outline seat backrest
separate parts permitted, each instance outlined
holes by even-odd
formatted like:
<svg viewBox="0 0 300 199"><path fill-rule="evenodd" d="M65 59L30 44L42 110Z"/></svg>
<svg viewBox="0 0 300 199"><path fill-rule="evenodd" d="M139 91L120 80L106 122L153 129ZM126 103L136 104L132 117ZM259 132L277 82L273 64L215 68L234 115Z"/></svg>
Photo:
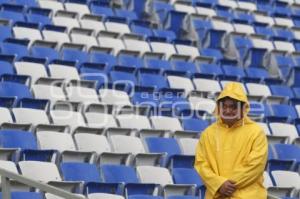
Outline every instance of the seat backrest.
<svg viewBox="0 0 300 199"><path fill-rule="evenodd" d="M177 142L175 138L171 138L153 137L146 137L145 140L149 152L154 153L167 153L168 156L174 155L178 155L182 153L178 143Z"/></svg>
<svg viewBox="0 0 300 199"><path fill-rule="evenodd" d="M73 139L71 135L67 133L58 132L50 131L37 131L36 134L39 145L41 149L54 149L59 151L62 152L66 150L68 150L75 151L76 149Z"/></svg>
<svg viewBox="0 0 300 199"><path fill-rule="evenodd" d="M66 100L66 97L61 87L48 85L36 84L31 86L35 97L37 99L48 99L52 101L53 103L58 100Z"/></svg>
<svg viewBox="0 0 300 199"><path fill-rule="evenodd" d="M31 77L32 83L35 83L37 79L41 78L42 77L48 77L48 75L45 67L42 63L28 62L19 61L14 63L17 73L17 74L22 75L27 75Z"/></svg>
<svg viewBox="0 0 300 199"><path fill-rule="evenodd" d="M141 182L144 183L154 183L159 184L163 186L169 184L173 184L173 180L168 169L162 167L146 166L137 166L137 172Z"/></svg>
<svg viewBox="0 0 300 199"><path fill-rule="evenodd" d="M264 171L263 175L264 177L264 182L263 183L264 187L268 188L269 187L273 187L273 183L269 174L267 171Z"/></svg>
<svg viewBox="0 0 300 199"><path fill-rule="evenodd" d="M88 194L88 199L125 199L123 196L111 194L103 193L91 193L93 194Z"/></svg>
<svg viewBox="0 0 300 199"><path fill-rule="evenodd" d="M127 199L163 199L163 197L159 196L145 195L131 195L127 197L129 198Z"/></svg>
<svg viewBox="0 0 300 199"><path fill-rule="evenodd" d="M151 125L149 120L147 116L145 116L134 114L122 114L115 117L119 120L120 127L125 128L144 129L151 129Z"/></svg>
<svg viewBox="0 0 300 199"><path fill-rule="evenodd" d="M184 89L185 91L186 96L192 91L194 90L194 86L192 82L189 78L177 76L169 76L167 77L170 87L171 88L180 89Z"/></svg>
<svg viewBox="0 0 300 199"><path fill-rule="evenodd" d="M59 64L50 64L48 65L51 76L51 77L55 78L59 78L69 80L80 80L80 78L77 70L76 67L63 65Z"/></svg>
<svg viewBox="0 0 300 199"><path fill-rule="evenodd" d="M103 102L107 104L114 104L118 106L131 105L128 94L126 92L117 90L109 89L100 89L99 91L99 95L101 99L101 102Z"/></svg>
<svg viewBox="0 0 300 199"><path fill-rule="evenodd" d="M5 123L5 122L12 123L13 121L13 119L8 108L0 107L0 124Z"/></svg>
<svg viewBox="0 0 300 199"><path fill-rule="evenodd" d="M71 127L71 131L75 130L77 127L82 126L86 126L84 119L81 113L80 112L61 110L51 110L50 113L50 115L54 123L54 124L63 125L68 125Z"/></svg>
<svg viewBox="0 0 300 199"><path fill-rule="evenodd" d="M199 176L199 175L195 169L183 168L173 168L172 173L175 185L176 184L197 184L195 185L200 186L204 184Z"/></svg>
<svg viewBox="0 0 300 199"><path fill-rule="evenodd" d="M100 167L103 175L104 181L107 183L139 183L139 181L137 175L133 167L122 165L103 165Z"/></svg>
<svg viewBox="0 0 300 199"><path fill-rule="evenodd" d="M275 170L271 172L271 176L272 175L275 182L276 186L283 187L293 187L297 189L299 189L300 187L300 177L298 173L297 172L289 171Z"/></svg>
<svg viewBox="0 0 300 199"><path fill-rule="evenodd" d="M11 192L11 199L44 199L44 197L42 193L34 192L29 192L18 191L14 192ZM2 193L0 193L0 199L4 198L2 197Z"/></svg>
<svg viewBox="0 0 300 199"><path fill-rule="evenodd" d="M198 139L190 138L181 138L177 140L179 141L178 142L181 148L182 154L185 155L195 155L196 147L198 143Z"/></svg>
<svg viewBox="0 0 300 199"><path fill-rule="evenodd" d="M117 125L116 120L113 115L104 113L90 112L85 112L84 115L87 121L87 125L91 127L97 127L101 128L102 127L106 128L113 127L118 127L118 123Z"/></svg>
<svg viewBox="0 0 300 199"><path fill-rule="evenodd" d="M19 173L16 166L15 162L3 160L0 160L0 166L1 168L17 174L19 174Z"/></svg>
<svg viewBox="0 0 300 199"><path fill-rule="evenodd" d="M23 175L32 179L46 183L50 181L62 181L59 171L57 167L54 163L47 162L33 161L20 161L18 164L20 168L22 175Z"/></svg>
<svg viewBox="0 0 300 199"><path fill-rule="evenodd" d="M111 152L111 148L106 137L102 135L93 134L85 133L76 133L74 136L74 138L78 147L78 150L81 151L94 151L98 154L100 154L104 152Z"/></svg>
<svg viewBox="0 0 300 199"><path fill-rule="evenodd" d="M294 159L298 161L300 161L300 149L299 147L295 145L285 144L276 144L275 143L274 148L279 159L285 159L289 160Z"/></svg>
<svg viewBox="0 0 300 199"><path fill-rule="evenodd" d="M151 116L150 119L155 130L156 129L162 129L174 131L179 130L183 130L181 125L178 119L177 118L161 116Z"/></svg>
<svg viewBox="0 0 300 199"><path fill-rule="evenodd" d="M60 167L64 181L75 181L94 182L101 182L100 173L96 165L94 164L85 163L77 162L63 162L65 163L61 163Z"/></svg>
<svg viewBox="0 0 300 199"><path fill-rule="evenodd" d="M206 98L204 98L196 96L190 96L188 99L190 103L191 108L194 110L200 110L205 111L210 114L212 114L214 112L216 104L214 100Z"/></svg>
<svg viewBox="0 0 300 199"><path fill-rule="evenodd" d="M12 111L14 115L15 119L17 123L32 123L33 125L44 124L50 124L50 122L46 112L44 110L27 108L13 108Z"/></svg>
<svg viewBox="0 0 300 199"><path fill-rule="evenodd" d="M213 93L219 92L221 91L221 87L218 81L216 80L207 79L201 78L194 78L193 81L195 85L196 89L196 90L201 91Z"/></svg>
<svg viewBox="0 0 300 199"><path fill-rule="evenodd" d="M93 88L89 88L78 86L69 86L65 88L66 94L68 98L70 101L88 103L98 103L99 101L97 93L95 89Z"/></svg>
<svg viewBox="0 0 300 199"><path fill-rule="evenodd" d="M110 136L112 147L114 152L123 153L133 153L131 154L145 153L145 150L142 142L140 138L132 136L120 135L112 135Z"/></svg>
<svg viewBox="0 0 300 199"><path fill-rule="evenodd" d="M269 125L273 135L284 136L288 136L290 140L290 143L296 138L299 136L296 128L295 125L290 124L286 123L271 122L273 123L269 123Z"/></svg>
<svg viewBox="0 0 300 199"><path fill-rule="evenodd" d="M33 133L25 131L17 130L1 130L0 133L0 139L1 147L4 148L12 148L31 149L37 149L37 143Z"/></svg>
<svg viewBox="0 0 300 199"><path fill-rule="evenodd" d="M32 94L27 86L23 84L11 82L1 82L0 85L0 96L7 97L27 98L31 98L33 97Z"/></svg>

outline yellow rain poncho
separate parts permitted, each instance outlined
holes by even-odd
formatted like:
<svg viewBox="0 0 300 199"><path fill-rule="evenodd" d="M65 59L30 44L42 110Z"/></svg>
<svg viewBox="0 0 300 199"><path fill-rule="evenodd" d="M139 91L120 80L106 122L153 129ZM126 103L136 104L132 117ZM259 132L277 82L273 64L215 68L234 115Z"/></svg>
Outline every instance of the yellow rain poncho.
<svg viewBox="0 0 300 199"><path fill-rule="evenodd" d="M247 115L249 108L249 104L241 84L232 82L228 83L218 98L218 100L225 97L229 97L246 103L246 108L243 119L239 120L230 128L219 118L217 111L216 110L217 121L206 129L202 134L197 146L195 161L195 168L200 175L207 189L205 199L210 199L221 198L218 190L223 183L227 180L231 180L235 182L237 189L230 199L267 199L267 192L263 185L263 173L266 163L268 146L265 134L260 126L250 119Z"/></svg>

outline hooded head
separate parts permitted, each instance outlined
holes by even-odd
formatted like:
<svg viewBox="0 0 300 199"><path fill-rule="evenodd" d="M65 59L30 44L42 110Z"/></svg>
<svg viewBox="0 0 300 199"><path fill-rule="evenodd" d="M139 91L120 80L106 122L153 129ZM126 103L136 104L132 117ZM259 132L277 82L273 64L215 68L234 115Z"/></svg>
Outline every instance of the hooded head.
<svg viewBox="0 0 300 199"><path fill-rule="evenodd" d="M217 106L216 111L217 117L219 117L222 121L224 123L230 126L231 126L235 123L243 118L248 117L246 116L249 111L249 103L247 97L241 84L236 82L230 82L225 85L225 87L217 99Z"/></svg>

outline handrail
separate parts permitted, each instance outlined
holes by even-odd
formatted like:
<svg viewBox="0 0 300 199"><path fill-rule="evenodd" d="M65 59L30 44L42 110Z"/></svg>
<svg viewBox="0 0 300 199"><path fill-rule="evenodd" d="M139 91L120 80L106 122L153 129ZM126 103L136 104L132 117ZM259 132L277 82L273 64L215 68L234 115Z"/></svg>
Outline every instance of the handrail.
<svg viewBox="0 0 300 199"><path fill-rule="evenodd" d="M30 178L17 174L2 168L0 168L0 172L2 189L2 198L5 199L11 199L10 188L10 184L9 179L13 179L14 180L22 183L26 185L40 189L42 191L50 193L54 195L62 197L66 199L83 199L83 198L77 195L68 192L45 183L30 179Z"/></svg>

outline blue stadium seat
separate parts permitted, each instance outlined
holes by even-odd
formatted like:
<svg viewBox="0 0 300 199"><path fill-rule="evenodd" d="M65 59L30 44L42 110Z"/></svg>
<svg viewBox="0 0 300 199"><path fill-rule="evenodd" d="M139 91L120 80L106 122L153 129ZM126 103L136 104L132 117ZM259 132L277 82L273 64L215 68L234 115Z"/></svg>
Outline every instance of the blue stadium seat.
<svg viewBox="0 0 300 199"><path fill-rule="evenodd" d="M267 26L264 24L262 25L261 23L260 25L256 25L255 28L256 33L259 34L267 36L269 38L271 38L275 36L275 34L272 28Z"/></svg>
<svg viewBox="0 0 300 199"><path fill-rule="evenodd" d="M283 85L269 85L269 87L271 91L272 95L281 96L289 98L293 98L294 96L292 89L290 87Z"/></svg>
<svg viewBox="0 0 300 199"><path fill-rule="evenodd" d="M218 61L223 59L224 58L220 50L219 49L205 48L201 50L201 55L214 58L215 62L219 62Z"/></svg>
<svg viewBox="0 0 300 199"><path fill-rule="evenodd" d="M101 171L103 175L104 181L110 183L122 183L120 182L129 183L139 183L139 180L135 171L134 168L128 166L122 165L102 165L101 167Z"/></svg>
<svg viewBox="0 0 300 199"><path fill-rule="evenodd" d="M169 85L167 80L164 76L157 74L144 73L140 73L139 76L139 84L140 86L149 87L154 87L155 90L158 91L161 89L165 88L169 88Z"/></svg>
<svg viewBox="0 0 300 199"><path fill-rule="evenodd" d="M257 1L257 8L258 10L269 14L269 12L273 9L272 4L270 0L264 0L262 1Z"/></svg>
<svg viewBox="0 0 300 199"><path fill-rule="evenodd" d="M98 89L104 85L105 83L105 85L109 82L107 73L106 64L104 64L98 63L100 64L94 63L83 63L80 67L79 71L80 73L81 79L86 80L96 81L96 85L97 89Z"/></svg>
<svg viewBox="0 0 300 199"><path fill-rule="evenodd" d="M166 199L197 199L200 197L194 196L170 196Z"/></svg>
<svg viewBox="0 0 300 199"><path fill-rule="evenodd" d="M129 196L128 199L163 199L163 197L159 196L154 196L140 195L131 195L133 196Z"/></svg>
<svg viewBox="0 0 300 199"><path fill-rule="evenodd" d="M183 91L184 90L176 89L162 89L160 93L159 106L159 108L161 115L166 116L173 117L182 115L183 112L191 109L190 105L186 98L182 95Z"/></svg>
<svg viewBox="0 0 300 199"><path fill-rule="evenodd" d="M287 160L294 161L296 164L294 170L298 170L299 169L300 157L300 149L299 147L295 145L283 144L275 144L274 147L276 154L279 160Z"/></svg>
<svg viewBox="0 0 300 199"><path fill-rule="evenodd" d="M135 105L145 106L153 108L156 110L156 109L158 106L159 102L159 98L152 87L140 87L136 86L134 89L134 92L132 97L131 98L132 103Z"/></svg>
<svg viewBox="0 0 300 199"><path fill-rule="evenodd" d="M1 45L1 50L3 54L12 55L14 55L16 59L18 59L22 57L30 55L29 54L29 52L27 48L28 42L28 40L10 39L6 39Z"/></svg>
<svg viewBox="0 0 300 199"><path fill-rule="evenodd" d="M271 105L271 107L273 111L274 116L286 117L287 118L291 120L293 120L297 118L298 118L298 116L297 112L294 107L289 105L283 104L275 104Z"/></svg>
<svg viewBox="0 0 300 199"><path fill-rule="evenodd" d="M17 191L15 192L11 192L11 199L44 199L44 197L42 193L34 192L27 192L21 191ZM0 195L0 199L4 198L2 196L2 192Z"/></svg>
<svg viewBox="0 0 300 199"><path fill-rule="evenodd" d="M2 61L0 61L0 66L1 64L0 71L0 76L4 74L15 74L15 70L13 66L10 62Z"/></svg>
<svg viewBox="0 0 300 199"><path fill-rule="evenodd" d="M248 77L253 78L258 78L262 80L270 77L268 72L267 70L263 68L252 67L250 68L246 68L245 71Z"/></svg>
<svg viewBox="0 0 300 199"><path fill-rule="evenodd" d="M164 38L169 42L171 42L176 39L176 35L173 31L169 30L161 29L153 29L154 36L155 36L159 37Z"/></svg>
<svg viewBox="0 0 300 199"><path fill-rule="evenodd" d="M175 183L178 184L194 184L198 186L196 187L200 187L204 185L199 175L195 169L181 168L174 168L172 171L173 178Z"/></svg>
<svg viewBox="0 0 300 199"><path fill-rule="evenodd" d="M153 8L159 17L161 24L163 24L166 19L167 15L168 12L174 9L172 5L166 2L158 1L154 1L153 6Z"/></svg>
<svg viewBox="0 0 300 199"><path fill-rule="evenodd" d="M115 10L115 14L117 17L126 18L129 24L131 21L138 20L138 18L135 12L129 10L121 9L115 9L114 12Z"/></svg>
<svg viewBox="0 0 300 199"><path fill-rule="evenodd" d="M30 7L39 7L38 3L34 0L15 0L15 2L16 4L25 6Z"/></svg>
<svg viewBox="0 0 300 199"><path fill-rule="evenodd" d="M97 1L92 1L89 6L90 8L91 13L93 14L100 15L104 17L111 17L115 16L114 12L113 12L112 8L111 8L105 3Z"/></svg>
<svg viewBox="0 0 300 199"><path fill-rule="evenodd" d="M184 130L191 131L201 132L208 127L209 123L207 120L205 120L194 118L184 118L180 121L182 121L182 125L184 129Z"/></svg>
<svg viewBox="0 0 300 199"><path fill-rule="evenodd" d="M139 180L136 172L135 169L129 166L121 165L101 165L100 168L103 175L103 178L106 183L121 183L125 184L125 189L127 193L127 195L138 195L151 194L154 190L156 185L154 184L141 184Z"/></svg>
<svg viewBox="0 0 300 199"><path fill-rule="evenodd" d="M286 79L288 76L291 69L291 68L295 66L295 64L292 58L288 56L281 55L277 55L275 56L276 62L276 63L281 73L280 73L283 79Z"/></svg>
<svg viewBox="0 0 300 199"><path fill-rule="evenodd" d="M46 161L50 161L56 152L52 150L38 150L37 140L33 134L33 133L25 131L17 130L1 130L0 133L1 147L4 148L17 148L21 149L20 156L21 160L29 160Z"/></svg>
<svg viewBox="0 0 300 199"><path fill-rule="evenodd" d="M137 86L137 80L134 74L135 73L129 72L115 71L111 71L109 74L111 81L114 84L120 84L125 85L128 89L132 89L136 84Z"/></svg>
<svg viewBox="0 0 300 199"><path fill-rule="evenodd" d="M33 57L40 58L45 58L47 59L47 63L49 63L56 59L59 59L60 57L59 52L54 49L54 48L38 46L32 46L31 49L31 54Z"/></svg>
<svg viewBox="0 0 300 199"><path fill-rule="evenodd" d="M244 63L246 67L253 67L264 68L264 59L266 52L267 54L267 49L256 48L250 47L248 51L244 58Z"/></svg>
<svg viewBox="0 0 300 199"><path fill-rule="evenodd" d="M106 64L107 70L108 71L114 66L117 64L117 60L116 57L110 54L98 52L94 52L90 53L90 56L91 62L98 63Z"/></svg>
<svg viewBox="0 0 300 199"><path fill-rule="evenodd" d="M120 54L118 57L118 64L122 65L120 66L131 67L135 69L142 68L144 67L144 61L143 59L136 56L129 55L125 54Z"/></svg>
<svg viewBox="0 0 300 199"><path fill-rule="evenodd" d="M86 163L78 162L65 162L61 163L60 167L64 181L83 181L87 183L88 182L102 182L100 175L100 172L95 164Z"/></svg>
<svg viewBox="0 0 300 199"><path fill-rule="evenodd" d="M300 98L300 87L295 87L291 88L293 89L295 96L295 97Z"/></svg>
<svg viewBox="0 0 300 199"><path fill-rule="evenodd" d="M166 153L167 155L162 163L162 165L166 165L165 166L175 163L170 162L172 157L173 156L177 155L181 155L181 150L177 141L173 138L152 137L148 137L144 139L147 145L148 149L150 153Z"/></svg>
<svg viewBox="0 0 300 199"><path fill-rule="evenodd" d="M10 26L6 26L2 25L1 24L0 29L1 32L0 39L1 42L8 38L12 37L12 31Z"/></svg>
<svg viewBox="0 0 300 199"><path fill-rule="evenodd" d="M283 17L289 17L291 13L292 13L290 8L289 7L288 3L286 2L275 1L273 5L273 7L272 11L274 16Z"/></svg>
<svg viewBox="0 0 300 199"><path fill-rule="evenodd" d="M200 73L204 74L209 75L215 78L218 77L220 77L224 75L224 73L221 67L215 64L200 64L199 69L200 67Z"/></svg>
<svg viewBox="0 0 300 199"><path fill-rule="evenodd" d="M4 148L12 148L31 149L37 149L37 143L33 133L25 131L17 130L2 130L0 131L1 147Z"/></svg>
<svg viewBox="0 0 300 199"><path fill-rule="evenodd" d="M284 28L275 28L275 33L277 34L275 34L277 38L280 38L287 41L290 41L294 39L294 35L291 31Z"/></svg>
<svg viewBox="0 0 300 199"><path fill-rule="evenodd" d="M234 15L233 21L245 24L254 24L252 23L256 20L254 20L254 16L250 13L245 12L241 11L236 11L235 10Z"/></svg>
<svg viewBox="0 0 300 199"><path fill-rule="evenodd" d="M40 27L40 28L45 25L52 25L52 21L50 17L51 10L50 9L46 9L33 7L34 8L29 8L27 12L26 17L27 21L33 23L38 23Z"/></svg>
<svg viewBox="0 0 300 199"><path fill-rule="evenodd" d="M26 85L18 83L12 82L0 82L0 96L4 97L16 97L17 99L26 98L33 98L33 96L29 89Z"/></svg>
<svg viewBox="0 0 300 199"><path fill-rule="evenodd" d="M172 66L170 62L166 60L156 59L147 59L146 62L147 67L153 69L157 69L163 71L171 71L173 70Z"/></svg>
<svg viewBox="0 0 300 199"><path fill-rule="evenodd" d="M235 46L239 53L241 61L242 60L243 60L246 54L248 49L252 46L252 43L250 39L249 38L237 35L238 36L233 36Z"/></svg>
<svg viewBox="0 0 300 199"><path fill-rule="evenodd" d="M62 59L68 61L75 61L76 63L78 69L80 65L85 62L89 62L89 54L86 52L80 50L72 49L63 49L61 52Z"/></svg>
<svg viewBox="0 0 300 199"><path fill-rule="evenodd" d="M129 9L136 13L136 14L139 19L143 19L145 15L146 7L145 9L147 1L145 0L133 0L129 2L132 4L129 5Z"/></svg>
<svg viewBox="0 0 300 199"><path fill-rule="evenodd" d="M4 19L9 20L13 23L19 21L24 21L26 20L23 11L24 13L24 7L21 5L6 4L2 4L1 7L0 18Z"/></svg>
<svg viewBox="0 0 300 199"><path fill-rule="evenodd" d="M172 10L168 12L166 20L164 26L165 29L173 31L177 36L179 38L180 38L182 34L183 28L184 19L186 15L186 13L173 10Z"/></svg>
<svg viewBox="0 0 300 199"><path fill-rule="evenodd" d="M188 73L188 74L190 77L196 73L200 73L199 72L196 65L194 64L196 63L179 60L177 61L173 61L174 69L176 71L184 72Z"/></svg>
<svg viewBox="0 0 300 199"><path fill-rule="evenodd" d="M174 181L175 184L195 184L197 187L197 191L201 198L204 198L205 192L205 187L199 175L195 169L193 168L175 168L172 170L172 174ZM190 195L189 197L191 197Z"/></svg>
<svg viewBox="0 0 300 199"><path fill-rule="evenodd" d="M150 26L150 23L149 23L142 21L136 21L138 20L134 21L130 24L131 31L136 34L140 35L146 38L149 37L153 36L153 32Z"/></svg>
<svg viewBox="0 0 300 199"><path fill-rule="evenodd" d="M233 20L234 18L235 17L233 12L232 11L229 7L227 7L220 5L216 5L215 8L218 16L222 17L229 21Z"/></svg>
<svg viewBox="0 0 300 199"><path fill-rule="evenodd" d="M246 75L244 69L242 67L227 65L223 65L222 67L225 74L225 75L229 76L233 76L237 78L238 80L243 79Z"/></svg>

